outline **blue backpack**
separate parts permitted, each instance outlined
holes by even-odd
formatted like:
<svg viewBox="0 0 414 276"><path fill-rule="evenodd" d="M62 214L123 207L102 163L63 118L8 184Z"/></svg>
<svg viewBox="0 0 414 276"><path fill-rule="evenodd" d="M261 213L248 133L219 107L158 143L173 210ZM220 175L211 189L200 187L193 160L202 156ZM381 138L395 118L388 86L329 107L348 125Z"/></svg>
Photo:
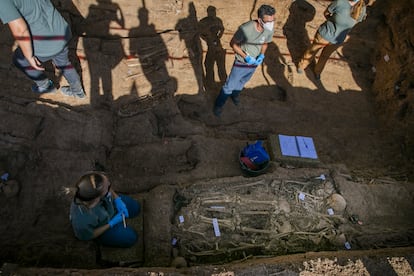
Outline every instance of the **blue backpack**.
<svg viewBox="0 0 414 276"><path fill-rule="evenodd" d="M242 151L242 153L244 157L248 157L253 164L257 166L258 166L270 160L269 154L268 154L263 146L263 141L259 140L252 144L247 144L247 145Z"/></svg>

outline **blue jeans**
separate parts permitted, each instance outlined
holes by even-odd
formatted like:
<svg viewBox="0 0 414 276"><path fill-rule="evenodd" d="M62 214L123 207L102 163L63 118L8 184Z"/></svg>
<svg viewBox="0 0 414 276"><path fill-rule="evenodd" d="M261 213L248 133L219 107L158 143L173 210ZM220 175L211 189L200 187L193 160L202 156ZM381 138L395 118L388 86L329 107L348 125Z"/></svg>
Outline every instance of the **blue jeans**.
<svg viewBox="0 0 414 276"><path fill-rule="evenodd" d="M240 62L236 60L234 63L230 73L217 98L216 97L215 106L218 107L223 107L228 97L230 96L234 98L237 98L244 87L244 86L251 78L256 70L257 66L253 65L248 65L244 63Z"/></svg>
<svg viewBox="0 0 414 276"><path fill-rule="evenodd" d="M124 248L133 246L138 239L138 235L135 230L131 227L127 225L125 229L123 223L120 223L109 229L96 239L98 243L104 246L115 247L120 247ZM136 217L140 212L141 207L139 203L134 199L128 196L124 195L120 195L122 201L126 204L130 218Z"/></svg>
<svg viewBox="0 0 414 276"><path fill-rule="evenodd" d="M79 75L69 60L68 55L68 47L66 46L62 51L55 55L50 57L37 57L42 62L52 60L54 64L62 73L65 78L68 82L70 86L73 91L80 91L82 88L82 86ZM38 87L46 87L48 83L48 79L44 72L37 70L30 66L30 64L24 56L21 49L17 48L14 53L13 58L13 62L17 68L21 70L25 75L35 82Z"/></svg>

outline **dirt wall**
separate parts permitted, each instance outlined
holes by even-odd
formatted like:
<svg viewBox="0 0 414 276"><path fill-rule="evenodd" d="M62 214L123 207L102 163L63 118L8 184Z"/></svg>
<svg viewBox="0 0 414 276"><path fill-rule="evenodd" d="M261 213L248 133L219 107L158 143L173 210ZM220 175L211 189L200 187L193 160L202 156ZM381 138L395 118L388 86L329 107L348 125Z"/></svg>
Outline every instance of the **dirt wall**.
<svg viewBox="0 0 414 276"><path fill-rule="evenodd" d="M373 69L376 73L372 91L374 95L378 113L383 122L389 131L394 132L400 139L395 143L399 143L403 153L409 160L413 160L414 156L414 69L412 65L414 62L414 17L412 13L414 6L414 1L410 0L402 1L384 1L378 2L379 6L377 10L381 15L383 19L382 23L378 27L378 39L376 52L373 57L375 66Z"/></svg>

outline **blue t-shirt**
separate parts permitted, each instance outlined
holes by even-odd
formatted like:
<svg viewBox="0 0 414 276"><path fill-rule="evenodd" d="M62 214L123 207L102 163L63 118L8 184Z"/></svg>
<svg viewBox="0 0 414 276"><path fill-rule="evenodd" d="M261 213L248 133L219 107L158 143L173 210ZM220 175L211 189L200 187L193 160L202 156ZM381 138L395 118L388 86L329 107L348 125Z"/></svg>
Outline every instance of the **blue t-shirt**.
<svg viewBox="0 0 414 276"><path fill-rule="evenodd" d="M320 26L318 30L319 34L326 40L333 44L338 44L343 43L347 35L352 28L352 27L358 22L351 17L351 12L352 6L350 5L348 0L335 0L328 6L328 10L332 15L329 19Z"/></svg>
<svg viewBox="0 0 414 276"><path fill-rule="evenodd" d="M28 26L34 46L34 55L41 57L49 57L61 52L71 38L71 34L69 26L62 16L54 7L50 0L0 0L0 18L3 23L6 24L19 18L24 18Z"/></svg>
<svg viewBox="0 0 414 276"><path fill-rule="evenodd" d="M116 214L116 210L113 203L113 197L109 194L101 200L97 205L92 208L88 208L82 204L79 204L73 201L70 208L70 218L73 229L76 237L81 240L91 240L93 237L93 233L95 229L103 225L107 224L112 217Z"/></svg>

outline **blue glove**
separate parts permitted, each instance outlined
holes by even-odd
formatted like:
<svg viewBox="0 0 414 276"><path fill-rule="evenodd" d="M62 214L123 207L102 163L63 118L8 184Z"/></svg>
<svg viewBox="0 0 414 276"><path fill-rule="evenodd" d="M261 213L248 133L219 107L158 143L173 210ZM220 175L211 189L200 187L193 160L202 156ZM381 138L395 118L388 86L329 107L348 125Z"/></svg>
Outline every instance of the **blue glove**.
<svg viewBox="0 0 414 276"><path fill-rule="evenodd" d="M247 55L244 60L245 60L245 62L249 65L254 65L256 61L256 59L248 55Z"/></svg>
<svg viewBox="0 0 414 276"><path fill-rule="evenodd" d="M107 223L111 226L109 227L112 228L116 225L122 222L123 220L122 213L118 213Z"/></svg>
<svg viewBox="0 0 414 276"><path fill-rule="evenodd" d="M256 60L255 65L260 66L258 65L262 64L263 61L265 56L263 55L265 54L259 54L261 55L257 56Z"/></svg>
<svg viewBox="0 0 414 276"><path fill-rule="evenodd" d="M117 197L114 201L116 208L119 213L123 213L127 219L129 216L128 210L125 204L122 200L121 197Z"/></svg>

